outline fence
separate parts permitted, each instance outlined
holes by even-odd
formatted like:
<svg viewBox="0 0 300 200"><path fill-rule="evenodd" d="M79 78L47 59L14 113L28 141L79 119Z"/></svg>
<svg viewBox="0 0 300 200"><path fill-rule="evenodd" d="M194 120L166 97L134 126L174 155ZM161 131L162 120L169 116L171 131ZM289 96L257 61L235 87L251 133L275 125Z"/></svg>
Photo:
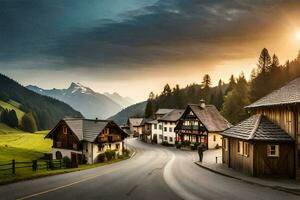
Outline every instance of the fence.
<svg viewBox="0 0 300 200"><path fill-rule="evenodd" d="M65 168L65 164L61 161L63 160L36 160L25 162L18 162L15 160L10 161L12 162L5 162L7 163L1 162L0 165L0 172L3 171L7 171L7 172L11 171L12 174L16 174L16 171L19 169L31 169L32 171L36 171L44 169L49 170Z"/></svg>

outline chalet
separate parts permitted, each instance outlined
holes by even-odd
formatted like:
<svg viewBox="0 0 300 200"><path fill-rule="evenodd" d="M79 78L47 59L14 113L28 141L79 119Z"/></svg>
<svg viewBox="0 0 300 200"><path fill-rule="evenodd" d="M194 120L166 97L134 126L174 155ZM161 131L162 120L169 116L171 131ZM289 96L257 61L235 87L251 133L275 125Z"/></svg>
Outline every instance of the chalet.
<svg viewBox="0 0 300 200"><path fill-rule="evenodd" d="M98 162L98 155L105 152L107 149L114 150L121 155L123 151L124 145L124 139L127 135L119 126L112 121L104 120L95 120L85 119L72 118L68 119L63 119L47 134L45 138L50 138L53 140L52 153L54 159L60 159L66 156L70 158L79 162L85 160L88 164L92 164Z"/></svg>
<svg viewBox="0 0 300 200"><path fill-rule="evenodd" d="M206 148L211 149L222 146L222 138L219 133L229 128L231 125L219 112L214 105L206 105L202 100L201 104L189 104L180 118L177 123L175 129L176 135L176 139L178 142L187 141L194 143L194 142L205 144Z"/></svg>
<svg viewBox="0 0 300 200"><path fill-rule="evenodd" d="M130 129L130 131L133 135L134 137L138 137L142 134L143 128L143 120L145 119L141 118L129 118L127 122L128 125Z"/></svg>
<svg viewBox="0 0 300 200"><path fill-rule="evenodd" d="M249 118L248 121L255 118L258 124L252 128L252 134L256 140L251 139L253 136L249 138L249 162L243 162L244 159L234 162L237 156L237 150L238 140L241 142L245 141L245 138L237 138L237 134L239 134L239 127L245 129L251 129L251 127L247 127L247 124L229 129L224 132L224 143L228 144L223 150L223 162L227 164L229 167L236 168L249 173L254 176L271 175L286 176L300 178L300 76L279 89L274 91L245 108L257 116ZM241 151L245 151L240 147Z"/></svg>
<svg viewBox="0 0 300 200"><path fill-rule="evenodd" d="M169 113L173 110L175 109L169 109L161 108L157 110L155 114L155 119L158 119L162 117L168 113Z"/></svg>

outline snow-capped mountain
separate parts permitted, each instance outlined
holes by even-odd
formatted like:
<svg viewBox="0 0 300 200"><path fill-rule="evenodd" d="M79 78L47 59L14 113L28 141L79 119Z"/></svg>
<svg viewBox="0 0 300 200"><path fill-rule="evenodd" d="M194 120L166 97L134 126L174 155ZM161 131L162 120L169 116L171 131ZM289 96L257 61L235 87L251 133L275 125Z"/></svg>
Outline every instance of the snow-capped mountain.
<svg viewBox="0 0 300 200"><path fill-rule="evenodd" d="M82 113L86 118L94 118L105 119L119 112L124 108L124 104L121 105L117 102L104 94L98 93L87 87L79 83L71 83L68 89L51 89L49 90L40 88L36 86L30 85L26 87L33 91L42 95L49 96L56 99L63 101ZM116 93L117 94L113 96L119 96L119 102L121 102L122 97Z"/></svg>

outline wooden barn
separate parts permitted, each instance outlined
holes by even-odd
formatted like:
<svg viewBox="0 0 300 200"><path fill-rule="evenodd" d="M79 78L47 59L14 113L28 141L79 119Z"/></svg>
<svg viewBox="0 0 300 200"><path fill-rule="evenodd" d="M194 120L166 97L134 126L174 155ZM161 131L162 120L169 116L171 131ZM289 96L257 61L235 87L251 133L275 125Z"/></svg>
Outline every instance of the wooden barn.
<svg viewBox="0 0 300 200"><path fill-rule="evenodd" d="M223 161L231 167L240 169L255 176L266 175L274 175L294 177L300 180L300 76L280 88L274 91L250 105L246 107L250 112L256 116L261 116L261 123L265 123L268 121L269 126L261 124L263 129L258 128L258 131L263 131L263 138L257 137L258 140L245 140L245 138L238 138L240 131L238 130L247 130L251 128L247 126L247 119L242 125L240 124L224 132L224 144L228 144L224 150L223 148ZM245 161L244 165L235 162L233 157L227 157L237 152L236 146L238 143L233 141L240 139L250 142L249 150L253 153L248 156L253 163L248 163ZM281 130L281 137L273 137L280 133L278 132L274 132L275 128L279 131L279 127ZM268 156L271 151L272 155L275 151L276 156ZM244 161L249 159L239 157ZM262 132L256 132L257 136ZM236 152L227 152L230 150L235 151ZM256 117L252 117L251 119L258 118ZM286 136L289 136L288 141Z"/></svg>
<svg viewBox="0 0 300 200"><path fill-rule="evenodd" d="M235 126L230 128L222 133L223 139L222 159L225 164L232 168L253 176L259 176L276 175L286 177L294 177L294 140L283 130L279 126L272 122L266 117L260 114L256 114Z"/></svg>

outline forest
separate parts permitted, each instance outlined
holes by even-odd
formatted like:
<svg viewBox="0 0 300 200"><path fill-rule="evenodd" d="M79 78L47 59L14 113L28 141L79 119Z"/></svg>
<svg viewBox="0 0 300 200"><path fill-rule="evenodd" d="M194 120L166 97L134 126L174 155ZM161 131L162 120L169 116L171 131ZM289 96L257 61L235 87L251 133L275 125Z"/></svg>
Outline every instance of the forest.
<svg viewBox="0 0 300 200"><path fill-rule="evenodd" d="M184 88L180 88L177 84L172 89L168 83L164 86L163 91L159 94L150 93L145 110L145 117L150 118L158 108L173 108L184 109L190 103L198 104L201 99L205 100L206 104L213 104L219 109L225 118L233 124L235 124L247 118L251 114L243 108L274 90L279 88L300 75L300 50L297 57L293 60L289 61L289 60L282 64L276 54L270 55L268 49L264 48L259 56L256 67L252 71L251 76L247 79L242 72L237 78L231 75L226 84L223 80L219 80L218 86L212 87L212 82L209 74L205 74L201 81L188 85Z"/></svg>

